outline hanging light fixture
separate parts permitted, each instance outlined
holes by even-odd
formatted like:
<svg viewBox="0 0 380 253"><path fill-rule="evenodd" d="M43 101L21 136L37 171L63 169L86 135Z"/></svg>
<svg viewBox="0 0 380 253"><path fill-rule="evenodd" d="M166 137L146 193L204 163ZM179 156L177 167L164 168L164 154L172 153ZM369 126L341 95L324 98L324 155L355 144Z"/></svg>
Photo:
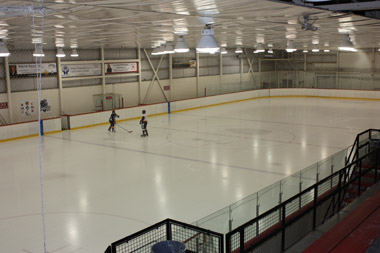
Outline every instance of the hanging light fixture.
<svg viewBox="0 0 380 253"><path fill-rule="evenodd" d="M164 44L160 46L159 49L158 55L162 55L166 53L165 52L166 45Z"/></svg>
<svg viewBox="0 0 380 253"><path fill-rule="evenodd" d="M273 54L273 44L272 43L268 43L268 51L266 51L270 54Z"/></svg>
<svg viewBox="0 0 380 253"><path fill-rule="evenodd" d="M304 48L303 53L308 53L308 51L309 50L305 49Z"/></svg>
<svg viewBox="0 0 380 253"><path fill-rule="evenodd" d="M330 50L329 49L325 49L322 51L326 52L330 52Z"/></svg>
<svg viewBox="0 0 380 253"><path fill-rule="evenodd" d="M33 56L36 57L45 57L45 55L42 49L42 48L37 46L34 52L33 51Z"/></svg>
<svg viewBox="0 0 380 253"><path fill-rule="evenodd" d="M209 24L207 24L203 30L201 31L202 36L196 48L197 52L200 53L214 53L218 52L220 48L214 36L214 30L213 30L211 25Z"/></svg>
<svg viewBox="0 0 380 253"><path fill-rule="evenodd" d="M225 47L222 47L220 51L221 54L227 54L227 51Z"/></svg>
<svg viewBox="0 0 380 253"><path fill-rule="evenodd" d="M76 48L73 48L72 50L71 57L78 57L79 55Z"/></svg>
<svg viewBox="0 0 380 253"><path fill-rule="evenodd" d="M349 36L349 34L346 34L342 43L339 47L338 49L341 51L345 51L356 52L358 51L354 48L353 42L352 44L350 37Z"/></svg>
<svg viewBox="0 0 380 253"><path fill-rule="evenodd" d="M319 52L320 51L318 47L318 44L314 44L312 51L313 52Z"/></svg>
<svg viewBox="0 0 380 253"><path fill-rule="evenodd" d="M291 40L289 40L287 44L286 50L289 54L290 53L297 51L296 47L295 49L294 42Z"/></svg>
<svg viewBox="0 0 380 253"><path fill-rule="evenodd" d="M171 41L168 41L166 45L164 50L164 54L173 54L175 51L173 45Z"/></svg>
<svg viewBox="0 0 380 253"><path fill-rule="evenodd" d="M160 53L160 47L158 47L160 46L156 47L153 49L151 54L154 55L159 55Z"/></svg>
<svg viewBox="0 0 380 253"><path fill-rule="evenodd" d="M174 51L177 53L184 53L189 52L189 49L185 41L183 36L181 35L180 35L177 41L176 47L175 47Z"/></svg>
<svg viewBox="0 0 380 253"><path fill-rule="evenodd" d="M242 46L237 46L236 51L235 49L235 53L239 54L243 52L242 48L240 47Z"/></svg>
<svg viewBox="0 0 380 253"><path fill-rule="evenodd" d="M0 57L6 57L10 56L10 52L9 51L5 45L3 41L4 40L0 40Z"/></svg>
<svg viewBox="0 0 380 253"><path fill-rule="evenodd" d="M61 58L66 56L63 50L63 48L59 47L61 48L57 48L57 50L56 57Z"/></svg>
<svg viewBox="0 0 380 253"><path fill-rule="evenodd" d="M265 52L265 50L262 43L259 43L257 46L255 51L257 52L255 53L261 53Z"/></svg>

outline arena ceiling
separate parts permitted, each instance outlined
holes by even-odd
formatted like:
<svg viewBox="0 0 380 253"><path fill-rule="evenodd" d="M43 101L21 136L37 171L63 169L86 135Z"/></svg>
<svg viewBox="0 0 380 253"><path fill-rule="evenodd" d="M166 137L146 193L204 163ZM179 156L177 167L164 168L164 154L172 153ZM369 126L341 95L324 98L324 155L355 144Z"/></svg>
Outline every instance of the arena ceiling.
<svg viewBox="0 0 380 253"><path fill-rule="evenodd" d="M0 4L0 36L10 48L24 48L33 47L32 41L39 43L43 34L44 48L54 48L58 45L66 47L93 48L105 47L114 48L134 48L138 46L145 48L150 48L159 43L170 41L176 41L178 35L184 35L189 47L194 48L201 36L201 31L206 23L212 23L215 31L215 36L220 45L225 45L233 48L240 44L244 47L254 48L257 43L263 43L266 48L269 42L275 48L282 49L286 47L288 40L293 40L298 49L306 48L311 49L315 43L321 49L328 48L334 51L342 41L345 34L349 33L354 44L359 48L378 48L380 40L380 20L347 13L332 12L327 10L296 5L284 2L263 0L192 0L188 1L182 0L61 0L32 1L12 0L2 0ZM304 30L300 27L306 15L317 29L316 31Z"/></svg>

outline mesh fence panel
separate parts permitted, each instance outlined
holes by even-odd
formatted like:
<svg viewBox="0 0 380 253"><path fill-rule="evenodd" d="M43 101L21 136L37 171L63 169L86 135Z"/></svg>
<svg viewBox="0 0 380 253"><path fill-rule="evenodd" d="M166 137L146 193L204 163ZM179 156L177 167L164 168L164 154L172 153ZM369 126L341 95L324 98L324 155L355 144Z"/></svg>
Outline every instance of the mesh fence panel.
<svg viewBox="0 0 380 253"><path fill-rule="evenodd" d="M155 243L166 240L166 224L163 224L155 229L144 234L136 238L135 238L116 246L116 252L119 253L130 253L134 252L145 253L143 252L149 253L151 252L151 248Z"/></svg>

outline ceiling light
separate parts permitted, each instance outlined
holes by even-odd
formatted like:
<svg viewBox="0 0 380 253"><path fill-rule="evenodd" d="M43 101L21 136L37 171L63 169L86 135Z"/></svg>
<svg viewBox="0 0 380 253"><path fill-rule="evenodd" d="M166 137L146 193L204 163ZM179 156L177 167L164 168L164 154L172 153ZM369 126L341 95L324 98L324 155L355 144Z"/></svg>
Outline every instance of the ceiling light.
<svg viewBox="0 0 380 253"><path fill-rule="evenodd" d="M177 43L175 49L174 49L176 53L184 53L189 52L189 49L185 41L183 36L182 35L178 37Z"/></svg>
<svg viewBox="0 0 380 253"><path fill-rule="evenodd" d="M294 43L291 39L290 41L288 41L286 49L287 52L290 53L297 51L297 50L294 45Z"/></svg>
<svg viewBox="0 0 380 253"><path fill-rule="evenodd" d="M377 50L380 51L380 48Z"/></svg>
<svg viewBox="0 0 380 253"><path fill-rule="evenodd" d="M326 52L330 52L330 50L329 49L325 49L322 51Z"/></svg>
<svg viewBox="0 0 380 253"><path fill-rule="evenodd" d="M61 58L61 57L65 57L66 56L63 50L63 48L58 48L57 51L56 57Z"/></svg>
<svg viewBox="0 0 380 253"><path fill-rule="evenodd" d="M222 47L220 53L223 54L227 54L227 52L226 48L223 47L223 49Z"/></svg>
<svg viewBox="0 0 380 253"><path fill-rule="evenodd" d="M165 50L166 46L165 45L161 45L159 48L158 53L158 55L162 55L165 54Z"/></svg>
<svg viewBox="0 0 380 253"><path fill-rule="evenodd" d="M354 47L353 43L352 43L348 34L346 34L342 43L339 47L339 50L342 51L346 51L357 52L357 51Z"/></svg>
<svg viewBox="0 0 380 253"><path fill-rule="evenodd" d="M159 55L160 53L160 47L158 46L159 47L155 47L152 52L151 54L154 55Z"/></svg>
<svg viewBox="0 0 380 253"><path fill-rule="evenodd" d="M42 49L43 48L37 47L33 53L33 56L36 57L44 57L45 55Z"/></svg>
<svg viewBox="0 0 380 253"><path fill-rule="evenodd" d="M239 54L243 52L241 47L239 46L237 46L237 50L236 48L235 53Z"/></svg>
<svg viewBox="0 0 380 253"><path fill-rule="evenodd" d="M79 55L77 51L77 49L73 48L72 50L71 57L78 57Z"/></svg>
<svg viewBox="0 0 380 253"><path fill-rule="evenodd" d="M308 53L308 51L309 50L305 49L304 48L303 53Z"/></svg>
<svg viewBox="0 0 380 253"><path fill-rule="evenodd" d="M6 46L5 46L3 41L1 39L0 42L0 57L7 57L11 54L10 53Z"/></svg>
<svg viewBox="0 0 380 253"><path fill-rule="evenodd" d="M270 54L273 54L273 49L271 48L269 48L267 52Z"/></svg>
<svg viewBox="0 0 380 253"><path fill-rule="evenodd" d="M169 41L169 43L168 41L164 50L164 54L173 54L175 51L173 45L171 41Z"/></svg>
<svg viewBox="0 0 380 253"><path fill-rule="evenodd" d="M265 52L265 50L262 44L263 43L259 43L256 48L256 52L259 53Z"/></svg>
<svg viewBox="0 0 380 253"><path fill-rule="evenodd" d="M197 52L200 53L213 53L218 52L220 48L219 47L218 43L215 38L214 35L214 31L211 26L212 25L206 25L202 32L201 31L202 36L196 48Z"/></svg>

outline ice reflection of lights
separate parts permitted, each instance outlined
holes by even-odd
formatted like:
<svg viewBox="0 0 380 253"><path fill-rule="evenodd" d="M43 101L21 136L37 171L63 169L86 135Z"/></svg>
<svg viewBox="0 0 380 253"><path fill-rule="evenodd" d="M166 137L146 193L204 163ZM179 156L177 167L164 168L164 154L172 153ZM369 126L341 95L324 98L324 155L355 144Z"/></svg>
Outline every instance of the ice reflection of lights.
<svg viewBox="0 0 380 253"><path fill-rule="evenodd" d="M165 208L167 200L166 195L165 189L165 185L162 181L162 179L161 168L157 168L153 171L155 171L154 180L155 183L156 193L158 197L159 204L161 204L161 208Z"/></svg>
<svg viewBox="0 0 380 253"><path fill-rule="evenodd" d="M79 200L80 210L83 212L87 212L88 210L88 199L86 190L82 189L80 192Z"/></svg>
<svg viewBox="0 0 380 253"><path fill-rule="evenodd" d="M239 200L240 200L244 197L243 190L241 187L239 187L236 189L236 193L235 198Z"/></svg>
<svg viewBox="0 0 380 253"><path fill-rule="evenodd" d="M71 218L68 223L67 229L68 237L70 238L70 242L74 243L75 242L79 241L78 235L79 237L78 228L78 224L76 220L72 217L69 218Z"/></svg>

